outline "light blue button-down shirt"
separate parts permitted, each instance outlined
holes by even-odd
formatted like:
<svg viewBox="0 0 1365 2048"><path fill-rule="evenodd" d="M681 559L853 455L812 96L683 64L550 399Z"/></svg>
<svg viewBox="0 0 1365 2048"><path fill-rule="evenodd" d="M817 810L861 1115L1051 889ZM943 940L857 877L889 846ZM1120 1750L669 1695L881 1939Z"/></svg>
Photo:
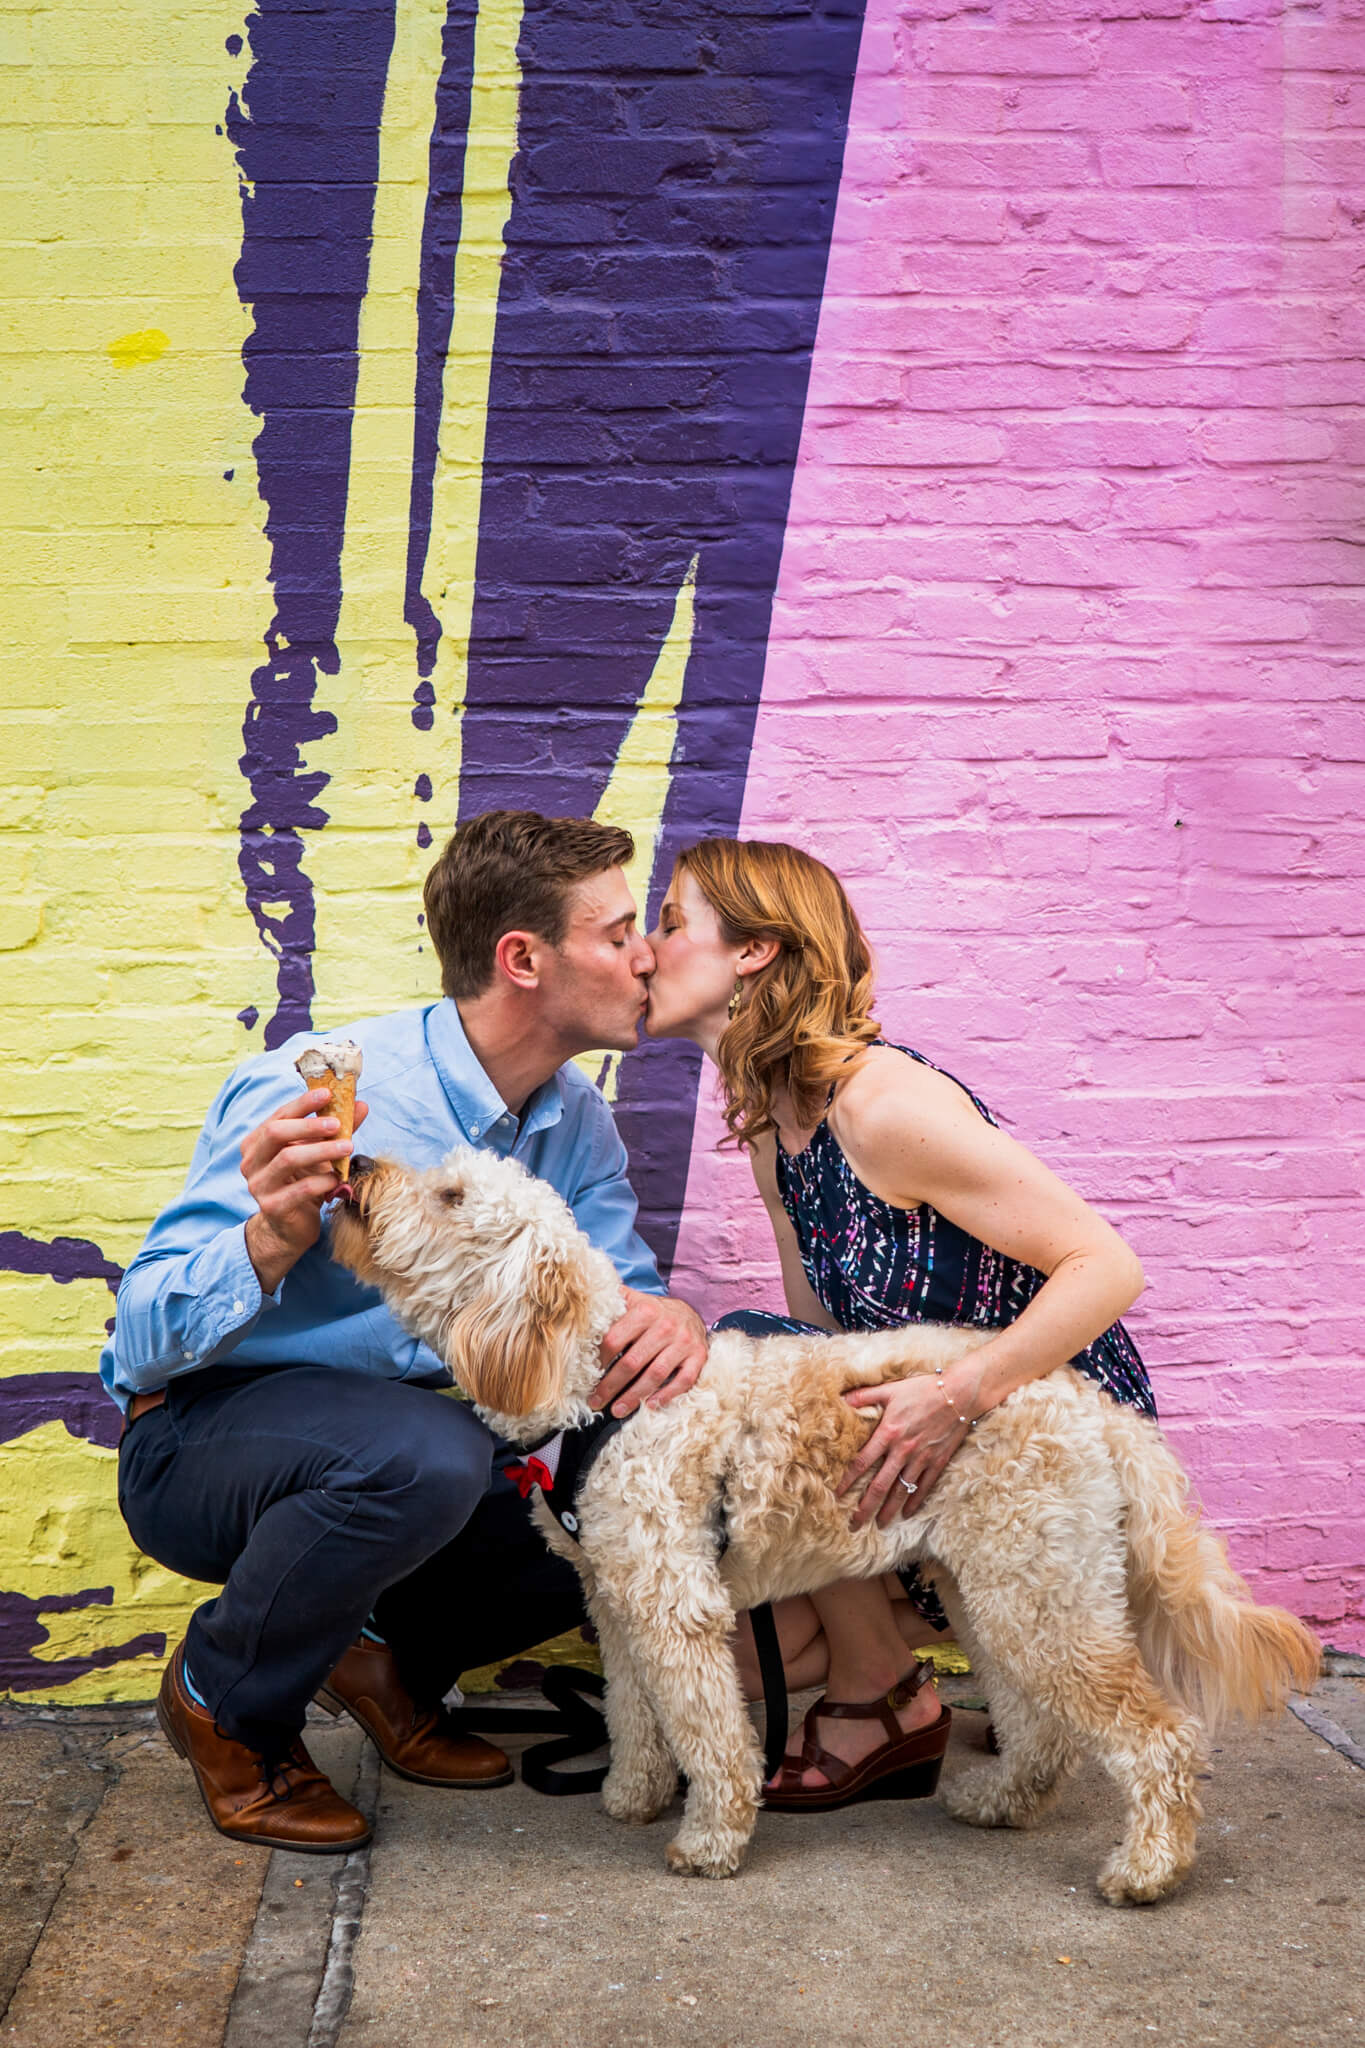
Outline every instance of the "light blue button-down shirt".
<svg viewBox="0 0 1365 2048"><path fill-rule="evenodd" d="M161 1213L120 1284L113 1336L101 1354L101 1379L122 1408L134 1392L158 1389L174 1376L214 1365L324 1364L425 1383L449 1384L449 1375L433 1351L405 1332L373 1288L363 1285L329 1257L327 1232L293 1267L273 1295L264 1295L245 1247L245 1226L255 1207L240 1171L239 1141L303 1088L292 1061L312 1035L300 1034L276 1050L249 1060L234 1071L209 1110L182 1194ZM597 1089L573 1066L566 1066L531 1095L518 1118L506 1107L469 1045L455 1003L446 998L433 1006L351 1024L336 1032L360 1044L364 1062L359 1091L370 1111L357 1143L367 1154L392 1156L418 1169L439 1163L455 1145L478 1145L511 1155L563 1195L588 1237L612 1259L625 1285L651 1294L665 1292L652 1255L635 1228L637 1205L626 1177L627 1157L610 1111Z"/></svg>

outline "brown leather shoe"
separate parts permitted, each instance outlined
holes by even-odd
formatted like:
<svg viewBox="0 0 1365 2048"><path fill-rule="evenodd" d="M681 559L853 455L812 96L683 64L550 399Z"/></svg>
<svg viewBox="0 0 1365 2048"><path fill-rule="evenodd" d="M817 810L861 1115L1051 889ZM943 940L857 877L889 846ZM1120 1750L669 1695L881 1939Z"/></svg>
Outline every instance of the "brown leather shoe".
<svg viewBox="0 0 1365 2048"><path fill-rule="evenodd" d="M211 1715L193 1701L183 1682L184 1644L180 1645L164 1673L156 1707L158 1721L171 1747L190 1763L211 1821L224 1836L249 1844L306 1853L345 1854L369 1842L372 1833L363 1815L344 1800L312 1761L300 1740L272 1771L253 1750L220 1734Z"/></svg>
<svg viewBox="0 0 1365 2048"><path fill-rule="evenodd" d="M416 1783L453 1789L485 1789L513 1782L514 1774L506 1754L477 1736L455 1733L439 1708L419 1708L405 1689L388 1646L363 1637L353 1643L316 1696L317 1703L334 1714L347 1711L375 1743L384 1761L399 1775Z"/></svg>

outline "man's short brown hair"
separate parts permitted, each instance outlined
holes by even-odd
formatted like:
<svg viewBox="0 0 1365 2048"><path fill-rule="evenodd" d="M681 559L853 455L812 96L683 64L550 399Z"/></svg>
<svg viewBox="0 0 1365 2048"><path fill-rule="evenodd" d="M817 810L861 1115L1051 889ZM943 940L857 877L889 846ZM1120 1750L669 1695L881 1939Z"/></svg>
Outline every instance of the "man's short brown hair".
<svg viewBox="0 0 1365 2048"><path fill-rule="evenodd" d="M443 991L448 997L470 999L484 992L493 978L497 942L508 931L525 930L558 947L568 928L570 894L577 882L631 862L635 844L629 831L583 819L547 817L532 811L500 810L481 814L458 828L427 875L424 890L427 924L441 967Z"/></svg>

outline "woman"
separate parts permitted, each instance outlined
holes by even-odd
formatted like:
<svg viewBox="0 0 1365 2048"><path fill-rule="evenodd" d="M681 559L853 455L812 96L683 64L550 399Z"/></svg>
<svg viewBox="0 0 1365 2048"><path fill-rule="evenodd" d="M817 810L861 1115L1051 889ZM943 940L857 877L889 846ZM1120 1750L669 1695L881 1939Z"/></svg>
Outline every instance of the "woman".
<svg viewBox="0 0 1365 2048"><path fill-rule="evenodd" d="M839 881L822 863L786 845L711 839L680 856L655 932L647 1034L695 1041L720 1071L728 1130L746 1152L775 1233L790 1316L808 1327L873 1330L922 1319L981 1325L999 1333L945 1373L849 1392L849 1403L882 1413L840 1490L866 1482L854 1521L916 1513L975 1420L1019 1387L1067 1362L1097 1379L1114 1398L1156 1412L1142 1362L1118 1319L1144 1284L1139 1261L1097 1213L997 1125L978 1098L919 1054L884 1041L874 1017L871 951ZM867 1796L927 1745L947 1746L948 1720L930 1686L916 1691L911 1652L948 1625L933 1590L910 1571L904 1581L854 1581L778 1606L777 1619L790 1685L827 1685L764 1801L786 1810L823 1810ZM737 1648L752 1681L752 1650L745 1625ZM781 1319L744 1316L726 1322L782 1328Z"/></svg>

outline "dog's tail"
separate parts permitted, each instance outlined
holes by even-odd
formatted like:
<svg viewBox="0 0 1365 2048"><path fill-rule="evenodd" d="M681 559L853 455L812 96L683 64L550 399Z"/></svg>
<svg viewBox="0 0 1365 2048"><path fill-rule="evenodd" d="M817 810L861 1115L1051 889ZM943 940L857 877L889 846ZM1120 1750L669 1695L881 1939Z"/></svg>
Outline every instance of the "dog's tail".
<svg viewBox="0 0 1365 2048"><path fill-rule="evenodd" d="M1188 1503L1188 1480L1153 1425L1129 1407L1107 1400L1103 1405L1105 1435L1126 1503L1130 1602L1144 1662L1162 1689L1183 1703L1211 1729L1233 1716L1251 1720L1281 1709L1289 1690L1309 1690L1321 1670L1321 1646L1303 1623L1283 1608L1259 1606L1229 1562L1223 1541L1202 1524Z"/></svg>

